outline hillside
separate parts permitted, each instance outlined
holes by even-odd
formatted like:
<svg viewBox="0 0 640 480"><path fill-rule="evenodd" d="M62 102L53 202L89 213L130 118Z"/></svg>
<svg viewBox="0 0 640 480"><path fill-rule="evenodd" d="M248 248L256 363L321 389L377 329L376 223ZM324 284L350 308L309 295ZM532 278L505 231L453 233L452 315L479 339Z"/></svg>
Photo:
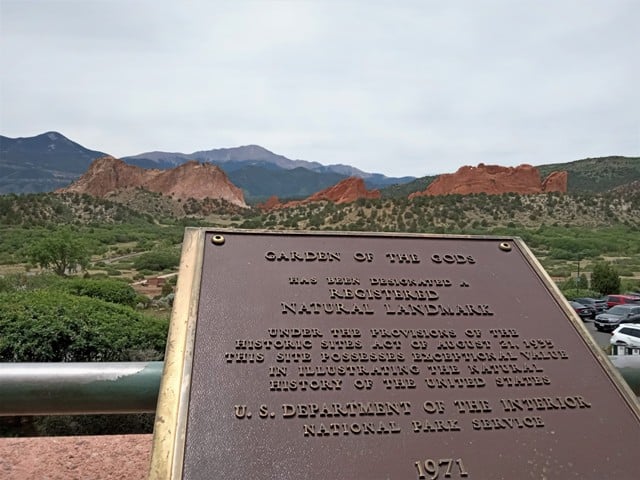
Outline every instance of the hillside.
<svg viewBox="0 0 640 480"><path fill-rule="evenodd" d="M301 198L306 197L335 184L348 177L335 173L318 173L300 167L289 170L277 170L260 166L246 166L240 169L228 171L229 181L243 190L247 202L252 203L265 200L273 195L283 198Z"/></svg>
<svg viewBox="0 0 640 480"><path fill-rule="evenodd" d="M565 163L544 165L537 167L543 177L553 172L564 170L568 172L568 189L569 193L584 192L592 192L601 193L640 179L640 157L632 157L610 156L612 157L591 158Z"/></svg>
<svg viewBox="0 0 640 480"><path fill-rule="evenodd" d="M412 193L425 190L438 176L435 175L431 176L427 176L419 178L403 184L398 184L383 188L380 190L383 198L407 198Z"/></svg>
<svg viewBox="0 0 640 480"><path fill-rule="evenodd" d="M218 166L226 173L235 178L234 184L243 190L247 200L253 202L263 200L273 195L291 199L307 196L350 176L364 178L368 188L378 188L412 180L414 177L393 178L377 173L364 172L352 166L339 164L329 165L303 160L291 160L256 144L237 147L205 150L188 153L155 151L122 158L127 164L147 169L173 169L192 160ZM30 193L52 191L70 184L86 171L93 160L107 155L106 153L90 150L55 131L32 137L18 138L0 137L0 193Z"/></svg>
<svg viewBox="0 0 640 480"><path fill-rule="evenodd" d="M540 174L541 178L547 178L551 173L566 171L568 175L567 189L568 193L602 193L635 181L640 180L640 157L628 157L613 156L607 157L592 158L563 163L542 165L536 167ZM388 198L396 198L405 197L414 192L424 191L439 176L425 176L401 185L395 185L381 189L382 196Z"/></svg>
<svg viewBox="0 0 640 480"><path fill-rule="evenodd" d="M604 194L543 194L522 196L516 194L418 197L414 199L360 199L351 203L339 204L323 201L267 212L233 206L217 200L185 201L138 189L119 192L105 199L75 194L4 195L0 199L0 271L20 272L27 259L30 245L42 236L63 226L71 225L79 237L86 238L94 255L103 258L130 252L132 248L145 250L155 245L174 245L180 242L185 226L231 227L251 229L323 230L445 234L513 235L522 237L552 276L566 278L576 267L576 260L584 260L582 268L596 261L614 259L620 272L631 279L640 277L640 181L635 186Z"/></svg>
<svg viewBox="0 0 640 480"><path fill-rule="evenodd" d="M11 138L0 135L0 193L29 193L51 191L66 185L85 172L93 160L107 154L88 149L70 140L57 132L48 132L34 137L20 138Z"/></svg>
<svg viewBox="0 0 640 480"><path fill-rule="evenodd" d="M39 194L26 194L22 195L12 194L0 196L0 226L18 225L27 226L79 225L128 223L135 224L139 223L154 224L154 217L149 213L136 209L131 208L124 203L75 193L61 194L43 193Z"/></svg>
<svg viewBox="0 0 640 480"><path fill-rule="evenodd" d="M439 233L477 233L497 228L519 228L534 229L544 225L564 227L598 228L619 225L640 229L640 190L622 194L582 195L545 194L531 195L503 194L499 195L450 195L430 197L419 197L412 200L402 199L359 200L352 204L340 205L324 202L275 211L248 219L242 226L249 228L264 226L271 228L355 230Z"/></svg>
<svg viewBox="0 0 640 480"><path fill-rule="evenodd" d="M233 184L242 189L246 200L252 204L275 195L282 199L296 199L309 196L350 176L356 176L364 179L368 189L380 189L383 197L405 197L414 192L424 191L437 176L395 178L376 173L364 172L350 165L329 165L303 160L291 160L256 144L237 147L212 149L188 153L155 151L123 158L127 163L145 168L170 169L192 160L220 165ZM88 169L92 161L108 154L86 148L56 132L47 132L33 137L15 138L0 136L0 193L28 193L52 191L70 184ZM568 171L568 192L603 192L636 180L640 180L640 157L612 157L591 158L558 164L546 164L537 168L543 178L556 171Z"/></svg>
<svg viewBox="0 0 640 480"><path fill-rule="evenodd" d="M620 225L640 229L640 181L631 186L605 194L557 194L520 195L514 194L490 195L485 194L420 197L411 200L400 198L360 199L353 203L343 204L321 201L266 213L254 208L239 208L219 200L183 200L139 189L114 192L103 199L79 194L40 194L0 196L0 225L115 223L125 221L200 223L214 217L219 219L228 218L221 223L249 228L276 228L397 231L440 233L468 232L493 228L536 228L542 225L594 228Z"/></svg>

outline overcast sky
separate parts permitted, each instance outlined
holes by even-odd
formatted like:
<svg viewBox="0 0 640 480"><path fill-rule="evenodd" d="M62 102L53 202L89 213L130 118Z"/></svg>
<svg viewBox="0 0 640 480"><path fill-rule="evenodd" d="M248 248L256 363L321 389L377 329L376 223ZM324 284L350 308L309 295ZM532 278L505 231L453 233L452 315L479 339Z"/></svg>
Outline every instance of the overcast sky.
<svg viewBox="0 0 640 480"><path fill-rule="evenodd" d="M329 164L340 163L391 176L418 176L455 171L459 166L483 163L505 165L556 163L607 155L640 155L640 0L444 0L396 1L354 0L262 1L0 0L0 135L23 138L54 130L87 147L120 157L155 150L189 153L199 150L257 144L286 157Z"/></svg>

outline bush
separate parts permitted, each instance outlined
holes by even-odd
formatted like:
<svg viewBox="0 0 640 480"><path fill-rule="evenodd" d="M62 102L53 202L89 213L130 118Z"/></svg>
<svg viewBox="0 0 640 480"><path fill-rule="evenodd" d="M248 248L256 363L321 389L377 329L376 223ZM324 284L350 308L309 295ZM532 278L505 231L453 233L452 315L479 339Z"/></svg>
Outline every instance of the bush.
<svg viewBox="0 0 640 480"><path fill-rule="evenodd" d="M147 316L129 307L93 298L72 295L64 292L48 290L43 291L8 293L0 294L0 344L0 361L30 361L34 362L77 361L129 361L134 350L151 350L157 352L160 360L165 349L168 321Z"/></svg>
<svg viewBox="0 0 640 480"><path fill-rule="evenodd" d="M0 436L8 436L12 437L21 436L55 436L125 434L139 434L152 433L155 415L151 413L141 414L110 414L86 415L27 416L0 417Z"/></svg>
<svg viewBox="0 0 640 480"><path fill-rule="evenodd" d="M625 292L632 291L640 291L640 280L634 279L622 279L621 282L621 291Z"/></svg>
<svg viewBox="0 0 640 480"><path fill-rule="evenodd" d="M568 288L566 289L562 288L561 290L563 294L568 300L572 300L576 298L590 297L591 298L599 298L600 296L599 292L596 292L588 289L584 289Z"/></svg>
<svg viewBox="0 0 640 480"><path fill-rule="evenodd" d="M93 279L73 278L61 284L61 288L65 291L72 294L77 295L100 299L110 302L134 307L137 302L137 294L131 286L123 281L111 279L105 279L97 280Z"/></svg>
<svg viewBox="0 0 640 480"><path fill-rule="evenodd" d="M37 434L43 436L51 436L123 434L133 434L152 433L155 416L154 414L112 414L108 415L68 415L35 417L33 423Z"/></svg>
<svg viewBox="0 0 640 480"><path fill-rule="evenodd" d="M0 292L27 291L46 288L54 288L64 282L64 279L57 275L50 273L43 273L39 275L26 275L21 273L19 274L12 274L4 276L0 276Z"/></svg>
<svg viewBox="0 0 640 480"><path fill-rule="evenodd" d="M166 296L172 293L173 293L173 286L169 283L167 282L162 285L161 294L162 296Z"/></svg>
<svg viewBox="0 0 640 480"><path fill-rule="evenodd" d="M134 268L139 271L147 270L152 271L159 271L176 268L179 264L180 260L180 253L175 249L165 249L153 252L149 252L139 256L134 260L133 265Z"/></svg>

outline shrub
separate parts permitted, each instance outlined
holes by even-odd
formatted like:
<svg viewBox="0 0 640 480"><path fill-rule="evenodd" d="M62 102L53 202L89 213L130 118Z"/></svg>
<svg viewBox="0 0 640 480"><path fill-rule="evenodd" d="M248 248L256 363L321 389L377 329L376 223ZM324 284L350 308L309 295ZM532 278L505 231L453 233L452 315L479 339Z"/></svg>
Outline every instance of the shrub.
<svg viewBox="0 0 640 480"><path fill-rule="evenodd" d="M562 293L568 300L572 300L576 298L587 297L595 298L599 298L600 296L599 292L597 292L587 289L566 288L561 288Z"/></svg>
<svg viewBox="0 0 640 480"><path fill-rule="evenodd" d="M61 288L71 294L90 297L133 307L137 302L137 295L134 289L128 284L120 280L108 279L97 280L93 279L73 278L61 284Z"/></svg>
<svg viewBox="0 0 640 480"><path fill-rule="evenodd" d="M621 279L621 291L625 292L630 291L640 291L640 280L634 279Z"/></svg>
<svg viewBox="0 0 640 480"><path fill-rule="evenodd" d="M110 415L68 415L35 417L32 422L37 435L48 436L91 435L124 434L152 433L155 414L112 414Z"/></svg>
<svg viewBox="0 0 640 480"><path fill-rule="evenodd" d="M153 252L149 252L141 255L136 258L133 263L134 268L139 271L146 270L155 271L159 271L176 268L179 264L180 260L180 253L175 249L164 249Z"/></svg>
<svg viewBox="0 0 640 480"><path fill-rule="evenodd" d="M57 275L50 273L43 273L39 275L26 275L21 273L19 274L12 274L4 276L0 276L0 292L11 292L19 290L24 291L28 291L46 288L55 288L65 281L64 279Z"/></svg>
<svg viewBox="0 0 640 480"><path fill-rule="evenodd" d="M75 361L128 361L133 350L155 350L160 358L165 348L168 322L145 315L129 307L93 298L72 295L64 292L48 290L8 293L0 294L0 304L4 306L0 311L0 361L30 361L34 362Z"/></svg>
<svg viewBox="0 0 640 480"><path fill-rule="evenodd" d="M173 287L170 283L166 282L168 283L164 283L162 286L161 292L162 296L166 296L172 293L173 293Z"/></svg>

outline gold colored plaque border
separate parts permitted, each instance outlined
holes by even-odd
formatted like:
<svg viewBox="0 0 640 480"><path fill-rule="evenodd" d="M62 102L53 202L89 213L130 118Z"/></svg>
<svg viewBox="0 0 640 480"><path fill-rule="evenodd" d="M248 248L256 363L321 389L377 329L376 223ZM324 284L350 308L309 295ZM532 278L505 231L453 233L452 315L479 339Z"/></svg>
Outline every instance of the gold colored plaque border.
<svg viewBox="0 0 640 480"><path fill-rule="evenodd" d="M566 315L588 349L598 362L614 387L626 402L630 410L640 421L640 405L637 398L617 369L613 366L605 353L595 342L581 320L570 306L559 289L520 237L483 236L372 232L285 231L200 228L188 227L185 231L176 294L173 307L155 421L152 454L149 476L151 480L182 479L192 365L206 234L209 232L252 235L296 236L379 237L400 237L479 240L495 240L496 247L509 251L511 243L517 248Z"/></svg>
<svg viewBox="0 0 640 480"><path fill-rule="evenodd" d="M182 474L192 365L192 360L198 309L204 250L205 229L187 228L184 235L179 274L172 312L165 356L164 367L156 412L149 479L160 480L182 478Z"/></svg>

